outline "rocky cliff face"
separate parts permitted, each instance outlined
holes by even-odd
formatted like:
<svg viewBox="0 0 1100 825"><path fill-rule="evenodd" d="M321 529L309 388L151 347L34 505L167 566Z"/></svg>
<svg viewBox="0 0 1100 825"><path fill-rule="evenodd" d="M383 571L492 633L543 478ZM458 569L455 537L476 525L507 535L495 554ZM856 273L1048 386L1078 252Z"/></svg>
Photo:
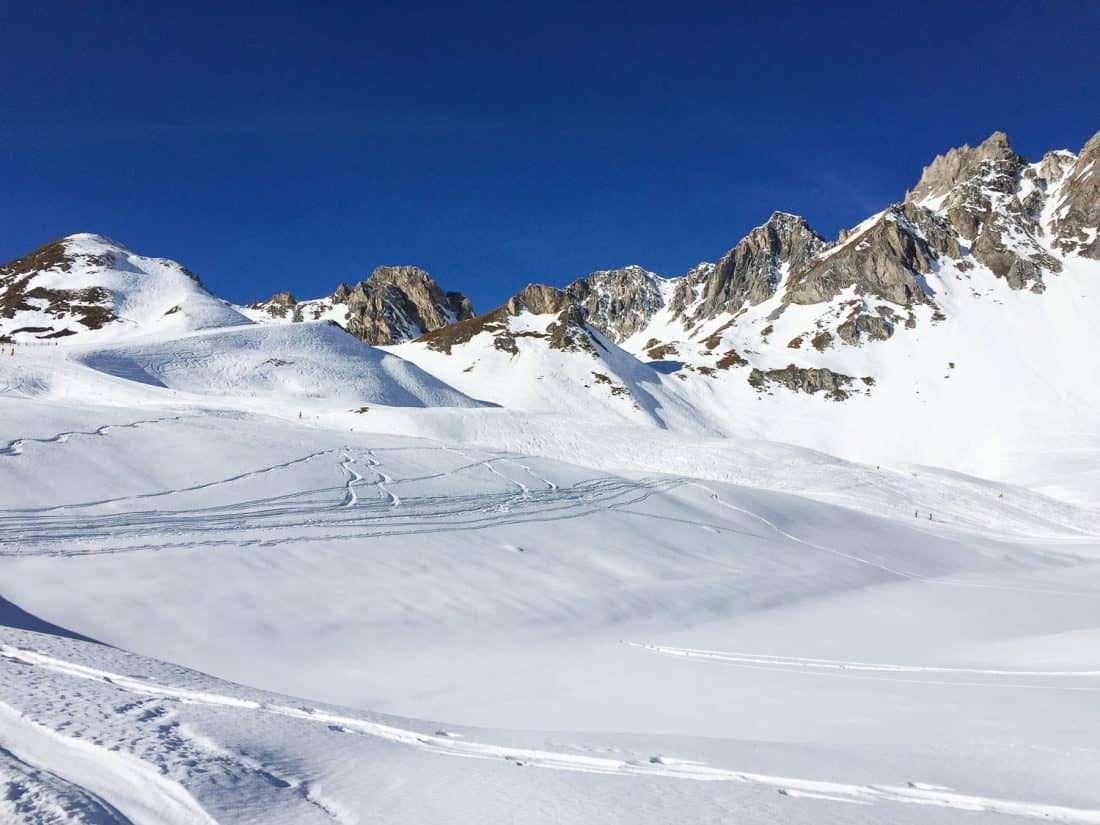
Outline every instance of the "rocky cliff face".
<svg viewBox="0 0 1100 825"><path fill-rule="evenodd" d="M590 323L615 340L624 340L647 326L653 316L665 303L662 287L664 279L636 265L619 269L595 272L570 284L565 291L586 313Z"/></svg>
<svg viewBox="0 0 1100 825"><path fill-rule="evenodd" d="M266 301L251 305L249 309L265 318L292 321L329 319L338 322L359 339L373 345L388 345L410 340L426 333L474 316L473 308L465 296L457 292L444 292L433 278L425 271L413 266L382 266L375 269L368 279L351 287L341 284L333 294L325 298L299 302L288 292L278 293Z"/></svg>
<svg viewBox="0 0 1100 825"><path fill-rule="evenodd" d="M825 248L825 242L802 217L776 211L764 224L755 228L715 263L702 263L680 278L663 278L638 266L596 272L569 285L565 290L586 312L587 322L614 341L621 342L645 330L659 311L666 310L687 328L726 313L733 313L747 305L757 305L774 295L785 272L801 267L813 259L814 254Z"/></svg>
<svg viewBox="0 0 1100 825"><path fill-rule="evenodd" d="M938 157L925 170L917 185L907 196L906 205L916 204L945 217L961 241L969 247L969 255L1015 289L1031 288L1037 292L1042 290L1044 275L1060 271L1061 263L1042 244L1044 233L1040 220L1048 193L1062 171L1055 157L1033 166L1012 149L1004 132L996 132L976 148L965 146Z"/></svg>
<svg viewBox="0 0 1100 825"><path fill-rule="evenodd" d="M802 217L776 211L765 224L755 228L706 272L701 282L701 300L693 310L695 320L714 317L723 312L735 312L744 305L758 305L775 294L784 270L797 271L805 267L826 244Z"/></svg>

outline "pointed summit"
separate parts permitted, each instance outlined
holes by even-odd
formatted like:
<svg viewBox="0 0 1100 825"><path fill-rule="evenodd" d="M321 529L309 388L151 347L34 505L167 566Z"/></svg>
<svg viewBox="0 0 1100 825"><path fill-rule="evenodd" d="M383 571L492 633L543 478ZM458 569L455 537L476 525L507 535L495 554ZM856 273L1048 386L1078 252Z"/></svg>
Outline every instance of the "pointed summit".
<svg viewBox="0 0 1100 825"><path fill-rule="evenodd" d="M738 244L721 258L709 274L702 293L703 300L695 313L696 318L710 318L722 312L735 312L745 304L756 305L771 297L776 291L784 269L796 270L805 265L826 243L802 216L775 211L765 223L752 229Z"/></svg>
<svg viewBox="0 0 1100 825"><path fill-rule="evenodd" d="M975 148L967 144L950 150L945 154L936 156L930 165L925 167L917 184L907 195L906 200L915 203L924 203L947 194L960 185L983 173L983 164L989 163L994 173L1013 175L1026 163L1025 159L1015 153L1011 146L1007 135L1001 131L995 131Z"/></svg>

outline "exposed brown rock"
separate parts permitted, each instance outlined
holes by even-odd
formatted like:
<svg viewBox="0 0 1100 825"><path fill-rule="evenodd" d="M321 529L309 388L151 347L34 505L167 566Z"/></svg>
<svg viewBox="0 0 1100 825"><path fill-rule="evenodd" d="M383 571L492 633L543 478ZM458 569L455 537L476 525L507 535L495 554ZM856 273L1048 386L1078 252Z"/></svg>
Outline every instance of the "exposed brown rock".
<svg viewBox="0 0 1100 825"><path fill-rule="evenodd" d="M663 304L658 277L639 266L630 266L619 269L595 272L570 284L565 290L568 296L586 311L586 322L614 341L622 341L644 328Z"/></svg>
<svg viewBox="0 0 1100 825"><path fill-rule="evenodd" d="M732 249L724 255L707 275L702 287L702 301L695 313L696 318L711 318L722 312L734 312L745 304L754 305L759 304L774 294L780 281L781 268L786 264L793 271L804 267L815 254L824 247L824 242L802 217L776 211L766 223L754 229Z"/></svg>
<svg viewBox="0 0 1100 825"><path fill-rule="evenodd" d="M36 274L49 271L70 272L75 263L96 266L105 266L111 262L109 256L79 255L71 252L63 239L45 245L20 258L0 266L0 319L13 319L19 311L39 311L59 319L74 318L88 329L98 329L118 319L111 308L111 295L106 289L95 287L74 290L31 286ZM28 333L51 333L39 337L62 337L54 332L54 327L34 328L25 327L18 331ZM12 330L7 335L14 335L18 330Z"/></svg>
<svg viewBox="0 0 1100 825"><path fill-rule="evenodd" d="M410 266L382 266L375 269L367 280L351 286L341 283L331 296L315 301L300 302L289 292L276 293L270 300L251 305L256 309L262 309L274 317L286 318L289 314L294 321L319 319L331 310L344 308L342 325L353 335L371 345L383 345L399 343L459 321L474 317L469 300L459 292L444 292L426 271Z"/></svg>
<svg viewBox="0 0 1100 825"><path fill-rule="evenodd" d="M764 370L754 368L748 378L749 384L761 391L769 383L779 384L791 390L812 394L824 392L827 397L836 400L846 400L849 396L849 391L845 389L850 386L854 379L850 376L840 374L824 368L797 367L794 363L782 369Z"/></svg>

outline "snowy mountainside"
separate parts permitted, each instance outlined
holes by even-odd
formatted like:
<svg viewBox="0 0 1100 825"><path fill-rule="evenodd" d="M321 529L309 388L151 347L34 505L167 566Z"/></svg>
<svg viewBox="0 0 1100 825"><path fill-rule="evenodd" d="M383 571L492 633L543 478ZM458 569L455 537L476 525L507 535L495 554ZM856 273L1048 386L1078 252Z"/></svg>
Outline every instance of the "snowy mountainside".
<svg viewBox="0 0 1100 825"><path fill-rule="evenodd" d="M0 342L11 343L63 340L69 336L94 334L101 339L153 333L171 334L244 323L248 320L225 302L213 297L192 273L172 260L144 257L101 235L77 234L52 242L19 259L0 266Z"/></svg>
<svg viewBox="0 0 1100 825"><path fill-rule="evenodd" d="M695 420L694 411L663 384L659 374L630 355L585 322L583 314L563 290L533 284L495 310L422 336L419 340L389 349L463 391L520 412L579 416L575 420L624 419L649 426L681 426L692 432L705 431L706 424Z"/></svg>
<svg viewBox="0 0 1100 825"><path fill-rule="evenodd" d="M363 823L673 823L743 820L762 825L1008 825L1032 821L1100 825L1100 507L1100 376L1094 352L1100 320L1096 157L1100 141L1028 164L998 135L935 159L907 197L827 243L801 217L777 212L718 260L671 279L638 267L602 271L561 289L534 284L480 317L415 268L385 268L335 302L283 299L240 311L212 297L178 264L142 257L99 236L73 236L0 269L0 739L0 821L29 825L359 825Z"/></svg>
<svg viewBox="0 0 1100 825"><path fill-rule="evenodd" d="M251 409L274 403L280 414L296 414L319 407L353 409L375 406L482 405L400 358L364 344L333 322L320 321L286 326L260 325L209 293L194 274L173 260L145 257L101 235L80 234L54 242L0 268L0 341L9 346L5 391L33 397L65 397L73 400L143 398L149 393L172 396L191 395ZM425 279L399 269L377 276L424 284Z"/></svg>
<svg viewBox="0 0 1100 825"><path fill-rule="evenodd" d="M596 273L569 286L568 290L588 312L588 321L640 358L681 363L681 369L714 377L720 372L742 366L740 376L761 390L773 385L811 392L826 388L835 400L849 393L810 383L808 375L780 376L772 372L778 362L801 364L812 350L823 355L812 368L828 370L833 354L850 348L879 347L899 333L955 320L958 294L980 297L1001 283L1040 294L1068 268L1071 278L1100 266L1100 247L1094 242L1100 227L1100 132L1077 154L1055 150L1033 164L1017 154L999 131L977 147L963 146L935 159L905 198L826 244L801 217L776 212L715 264L702 264L683 277L663 279L640 268ZM1005 326L1011 329L1028 320L1005 312ZM797 323L779 324L786 312L799 315ZM858 376L834 374L847 387Z"/></svg>
<svg viewBox="0 0 1100 825"><path fill-rule="evenodd" d="M1090 411L1100 404L1100 361L1073 355L1093 350L1100 321L1100 251L1094 245L1100 162L1100 133L1078 153L1054 151L1032 164L1015 152L1001 132L977 146L952 150L929 165L907 197L826 243L803 218L777 211L714 264L700 264L682 277L664 278L639 266L596 272L562 290L578 313L574 326L618 349L617 373L633 377L618 383L660 400L649 421L686 432L763 438L804 445L862 462L921 462L1017 483L1087 502L1100 492L1094 457L1100 453L1100 429ZM400 352L472 394L522 400L523 408L569 408L596 417L605 403L592 405L589 359L572 352L554 354L554 391L541 391L547 369L525 369L553 349L549 338L528 337L510 357L494 354L497 365L480 384L471 343L440 351L430 335ZM516 323L507 312L498 311L498 322Z"/></svg>

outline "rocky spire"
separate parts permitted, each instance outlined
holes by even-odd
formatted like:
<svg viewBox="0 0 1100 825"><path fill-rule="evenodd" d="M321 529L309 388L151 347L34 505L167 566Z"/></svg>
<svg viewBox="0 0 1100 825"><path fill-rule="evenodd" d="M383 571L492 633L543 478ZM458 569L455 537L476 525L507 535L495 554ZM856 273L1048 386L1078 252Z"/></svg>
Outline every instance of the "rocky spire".
<svg viewBox="0 0 1100 825"><path fill-rule="evenodd" d="M713 317L722 312L734 312L745 304L756 305L771 297L776 291L784 265L793 272L806 265L825 245L823 240L802 217L777 211L763 224L753 229L732 249L723 256L711 270L707 271L701 291L701 302L693 313L696 319Z"/></svg>
<svg viewBox="0 0 1100 825"><path fill-rule="evenodd" d="M961 184L981 174L983 164L987 164L990 173L985 176L994 181L1000 191L1010 191L1015 181L1015 176L1026 160L1014 152L1005 133L997 130L975 148L967 145L949 150L946 154L936 156L932 163L925 167L918 183L907 195L906 201L920 203L946 194Z"/></svg>

